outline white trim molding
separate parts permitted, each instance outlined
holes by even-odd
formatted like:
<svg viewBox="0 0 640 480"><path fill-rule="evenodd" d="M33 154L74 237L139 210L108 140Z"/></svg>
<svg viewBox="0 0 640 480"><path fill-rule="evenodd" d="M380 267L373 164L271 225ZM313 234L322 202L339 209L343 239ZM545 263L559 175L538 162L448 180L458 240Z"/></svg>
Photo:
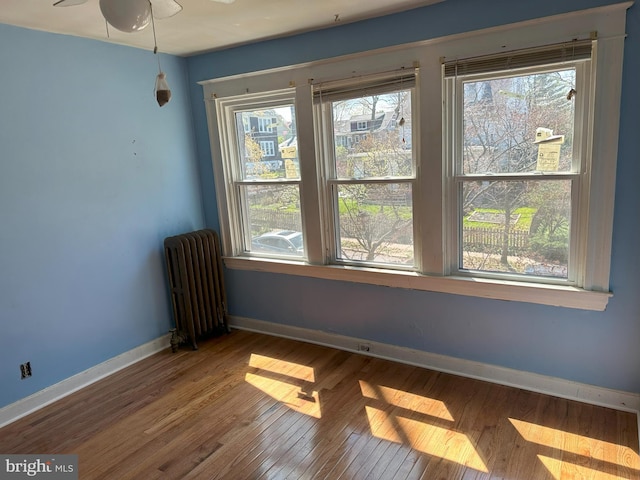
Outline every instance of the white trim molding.
<svg viewBox="0 0 640 480"><path fill-rule="evenodd" d="M106 377L164 349L170 346L170 335L164 335L160 337L114 357L42 390L0 409L0 428L42 408Z"/></svg>
<svg viewBox="0 0 640 480"><path fill-rule="evenodd" d="M438 371L549 395L628 412L636 413L640 420L640 394L610 389L539 374L523 371L397 346L332 333L235 316L230 316L230 324L231 328L256 332L320 345ZM368 344L369 351L358 350L359 344Z"/></svg>
<svg viewBox="0 0 640 480"><path fill-rule="evenodd" d="M284 274L408 289L445 293L500 300L524 302L569 308L598 311L604 311L614 293L593 291L567 285L539 284L528 282L473 277L429 275L411 271L389 270L378 268L368 268L337 265L314 265L300 261L290 261L251 257L224 257L225 267L232 269Z"/></svg>

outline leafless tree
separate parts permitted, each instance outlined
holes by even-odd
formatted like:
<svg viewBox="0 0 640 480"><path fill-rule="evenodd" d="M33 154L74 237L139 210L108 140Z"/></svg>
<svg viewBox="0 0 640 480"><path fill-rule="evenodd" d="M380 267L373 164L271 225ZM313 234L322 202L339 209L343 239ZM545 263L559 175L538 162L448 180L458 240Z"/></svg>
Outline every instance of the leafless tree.
<svg viewBox="0 0 640 480"><path fill-rule="evenodd" d="M537 127L551 128L554 132L566 135L566 144L572 144L572 131L573 105L567 98L567 92L572 84L572 76L554 73L511 77L467 83L464 87L463 153L462 166L463 172L469 174L477 173L516 174L536 170L537 148L534 142ZM527 193L536 185L520 181L488 181L481 182L464 182L462 208L466 215L479 207L499 209L504 215L501 254L501 263L508 267L509 243L513 212L533 197ZM561 169L571 163L570 154L565 154L561 161Z"/></svg>
<svg viewBox="0 0 640 480"><path fill-rule="evenodd" d="M371 184L364 183L347 183L339 185L340 234L343 241L342 255L346 258L370 261L412 261L412 223L410 183L404 182ZM374 178L411 176L413 168L411 152L403 143L397 120L397 112L403 108L401 102L407 101L408 93L366 97L356 102L358 115L366 115L373 120L382 119L381 124L366 131L366 137L349 149L342 147L336 149L338 176L342 177L370 179ZM381 103L387 106L386 110L377 110ZM338 105L339 112L346 110Z"/></svg>

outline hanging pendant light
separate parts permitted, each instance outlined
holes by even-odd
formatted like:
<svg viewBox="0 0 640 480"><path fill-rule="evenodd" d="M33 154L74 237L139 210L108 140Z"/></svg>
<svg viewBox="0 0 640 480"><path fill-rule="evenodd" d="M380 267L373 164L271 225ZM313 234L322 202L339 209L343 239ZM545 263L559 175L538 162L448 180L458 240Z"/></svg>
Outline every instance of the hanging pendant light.
<svg viewBox="0 0 640 480"><path fill-rule="evenodd" d="M164 72L160 71L156 77L155 92L157 104L161 107L167 103L168 103L171 98L171 91L166 80L166 76Z"/></svg>
<svg viewBox="0 0 640 480"><path fill-rule="evenodd" d="M152 21L151 6L149 0L100 0L99 5L103 16L110 25L119 30L128 33L135 32L144 29Z"/></svg>
<svg viewBox="0 0 640 480"><path fill-rule="evenodd" d="M159 55L157 58L158 62L158 68L159 72L156 77L155 88L154 90L157 102L160 107L168 103L171 98L171 91L166 80L166 76L161 68ZM154 43L154 48L153 52L157 57L158 51L157 40L155 26L153 11L153 7L149 0L146 0L149 4L152 15L151 16L151 20Z"/></svg>

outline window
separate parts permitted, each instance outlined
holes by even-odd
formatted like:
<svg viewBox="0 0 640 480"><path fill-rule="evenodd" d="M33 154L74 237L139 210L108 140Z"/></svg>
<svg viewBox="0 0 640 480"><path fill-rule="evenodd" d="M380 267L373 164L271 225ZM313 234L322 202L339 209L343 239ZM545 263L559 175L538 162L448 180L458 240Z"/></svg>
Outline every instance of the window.
<svg viewBox="0 0 640 480"><path fill-rule="evenodd" d="M275 156L275 150L274 141L260 141L259 143L261 151L262 151L262 155L266 157L271 157Z"/></svg>
<svg viewBox="0 0 640 480"><path fill-rule="evenodd" d="M235 226L238 252L273 257L291 256L302 257L304 253L300 199L299 171L295 139L295 107L289 95L267 95L258 99L246 98L239 102L232 102L224 110L228 144L227 173L234 186L229 199L231 208L237 211L238 222ZM253 136L244 130L247 120L256 119L260 128L266 125L273 126L268 130L274 140L258 140L264 136ZM276 150L276 142L279 135L284 137L282 153ZM289 125L285 132L284 126L279 132L278 125Z"/></svg>
<svg viewBox="0 0 640 480"><path fill-rule="evenodd" d="M590 87L591 45L591 41L548 47L501 56L453 62L445 65L448 111L447 137L451 177L449 205L452 210L452 238L455 245L450 268L456 273L505 278L537 277L536 282L577 284L582 285L580 261L576 254L584 230L579 192L589 189L584 184L588 147L585 143ZM509 62L510 68L506 70L503 62ZM513 68L513 64L521 64L523 68Z"/></svg>
<svg viewBox="0 0 640 480"><path fill-rule="evenodd" d="M258 117L258 132L265 133L269 133L271 132L273 127L275 127L276 122L276 118L274 117Z"/></svg>
<svg viewBox="0 0 640 480"><path fill-rule="evenodd" d="M410 118L412 113L412 89L402 87L397 77L376 86L375 82L365 90L355 92L342 88L332 89L321 85L316 88L316 97L321 101L320 114L326 127L322 132L330 132L331 138L323 138L323 144L335 146L320 152L327 167L327 181L329 222L332 232L332 259L338 263L358 263L414 267L413 236L413 207L412 194L415 178L413 149L405 141L404 129L405 119L401 128L390 121L397 112L402 112L403 117ZM381 120L368 136L354 135L354 143L347 147L340 141L353 123L353 117L364 117ZM367 121L357 121L358 129L367 127ZM411 77L404 85L410 86L414 83Z"/></svg>
<svg viewBox="0 0 640 480"><path fill-rule="evenodd" d="M478 32L339 59L204 82L226 266L388 286L596 310L604 309L611 294L608 290L623 44L624 7L617 5L484 32ZM579 40L570 38L549 42L549 31L557 37L562 31L586 32ZM597 25L599 39L589 31Z"/></svg>

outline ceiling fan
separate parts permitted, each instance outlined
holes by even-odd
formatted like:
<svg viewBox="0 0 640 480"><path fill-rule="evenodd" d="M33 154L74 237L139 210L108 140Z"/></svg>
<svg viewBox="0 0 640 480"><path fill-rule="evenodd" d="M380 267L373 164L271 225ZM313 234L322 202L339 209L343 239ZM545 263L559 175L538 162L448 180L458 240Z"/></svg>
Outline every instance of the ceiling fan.
<svg viewBox="0 0 640 480"><path fill-rule="evenodd" d="M176 0L99 0L99 5L103 16L109 25L121 31L129 33L142 30L147 27L152 20L152 18L161 19L172 17L181 11L183 7ZM58 0L52 5L58 7L65 7L83 4L90 0ZM216 2L230 4L236 0L211 0Z"/></svg>

